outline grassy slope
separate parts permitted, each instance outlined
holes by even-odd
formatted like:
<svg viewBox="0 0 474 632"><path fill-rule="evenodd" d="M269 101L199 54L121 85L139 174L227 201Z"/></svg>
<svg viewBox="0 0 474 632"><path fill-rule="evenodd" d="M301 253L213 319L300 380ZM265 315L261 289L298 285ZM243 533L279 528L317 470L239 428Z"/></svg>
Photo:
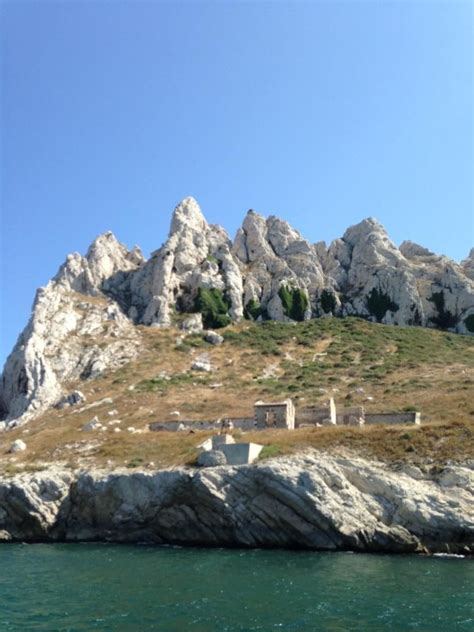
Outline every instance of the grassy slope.
<svg viewBox="0 0 474 632"><path fill-rule="evenodd" d="M149 422L171 420L170 412L179 409L182 419L214 419L224 416L251 415L254 400L293 397L297 406L324 401L333 395L338 406L362 404L370 411L421 410L423 427L313 428L291 432L273 431L246 433L244 439L266 444L264 455L279 454L310 446L328 449L347 446L363 454L389 460L408 460L412 462L428 457L441 461L471 457L474 453L474 339L424 328L402 328L379 325L353 318L342 319L321 319L292 325L270 322L259 325L246 322L226 329L224 345L214 347L204 342L200 336L189 336L182 345L176 345L177 331L139 327L144 347L139 360L95 380L67 386L78 387L86 394L89 403L110 395L115 403L80 412L74 409L52 410L26 426L0 436L0 469L12 471L22 467L33 468L49 462L61 462L71 467L97 465L134 467L152 462L158 467L192 462L196 455L196 446L208 433L154 433L132 434L125 431L128 426L144 430ZM113 426L105 433L85 433L80 431L82 425L96 415L105 423L112 419L106 412L117 408L122 433L113 433ZM216 370L211 375L189 371L193 358L207 352ZM16 437L27 441L28 451L19 455L7 455L6 450ZM165 370L168 380L160 375Z"/></svg>

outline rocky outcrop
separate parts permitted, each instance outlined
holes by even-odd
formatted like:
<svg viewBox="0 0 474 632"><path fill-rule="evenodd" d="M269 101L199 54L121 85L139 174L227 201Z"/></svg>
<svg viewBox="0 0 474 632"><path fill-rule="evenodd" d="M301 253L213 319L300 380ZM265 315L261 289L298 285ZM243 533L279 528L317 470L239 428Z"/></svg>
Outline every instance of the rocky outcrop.
<svg viewBox="0 0 474 632"><path fill-rule="evenodd" d="M474 553L474 475L472 463L424 471L414 466L406 466L398 471L353 456L331 456L314 452L248 466L217 466L201 470L189 468L155 472L84 473L73 476L59 470L20 476L0 481L0 533L3 540L42 541L66 541L99 540L119 542L143 541L190 545L268 547L299 547L311 549L392 552L437 552Z"/></svg>
<svg viewBox="0 0 474 632"><path fill-rule="evenodd" d="M27 421L61 399L64 381L91 378L110 368L115 368L136 356L139 336L134 325L169 326L184 314L192 314L182 323L186 331L217 327L244 317L252 319L303 320L314 317L356 315L386 324L431 326L465 334L474 334L474 288L472 254L460 265L411 242L404 242L398 249L377 220L369 218L352 227L327 247L323 242L311 244L286 222L274 216L266 218L250 210L232 242L223 228L207 223L196 201L190 197L183 200L173 212L169 235L165 243L145 261L139 249L128 250L109 231L95 240L84 257L76 253L69 256L52 281L38 291L31 318L7 361L0 384L0 418L11 424ZM209 311L206 315L195 315L203 306Z"/></svg>
<svg viewBox="0 0 474 632"><path fill-rule="evenodd" d="M53 280L38 291L33 307L31 319L19 338L5 365L0 384L0 416L12 424L23 423L61 400L63 394L63 384L71 380L94 378L106 369L117 368L136 356L139 346L139 335L131 322L123 313L118 303L107 296L101 289L106 280L110 284L121 275L128 273L141 263L141 259L137 251L128 252L109 232L95 240L85 258L77 254L70 255Z"/></svg>
<svg viewBox="0 0 474 632"><path fill-rule="evenodd" d="M474 248L472 248L467 258L461 262L461 267L462 267L465 274L467 276L472 280L474 281Z"/></svg>
<svg viewBox="0 0 474 632"><path fill-rule="evenodd" d="M196 201L192 198L186 198L175 209L172 218L169 236L166 242L134 276L130 285L131 306L130 310L136 321L148 325L169 326L172 321L172 314L176 311L193 312L198 288L214 288L228 295L230 304L229 311L232 318L237 320L243 316L242 297L242 277L237 263L230 253L231 243L225 230L218 226L208 225Z"/></svg>

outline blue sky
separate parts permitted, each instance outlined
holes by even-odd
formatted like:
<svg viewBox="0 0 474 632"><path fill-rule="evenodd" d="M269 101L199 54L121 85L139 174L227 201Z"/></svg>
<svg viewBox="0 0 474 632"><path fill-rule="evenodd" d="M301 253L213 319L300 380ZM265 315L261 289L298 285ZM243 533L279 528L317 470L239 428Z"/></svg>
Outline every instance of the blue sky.
<svg viewBox="0 0 474 632"><path fill-rule="evenodd" d="M160 246L166 236L172 207L187 194L196 197L209 221L222 224L232 236L249 208L284 217L312 241L340 237L347 227L372 214L382 222L396 244L407 238L459 260L466 256L474 242L473 143L473 3L467 2L267 2L62 2L7 2L2 4L2 191L1 364L29 316L36 287L46 284L70 251L84 252L97 234L109 229L128 245L140 244L146 254Z"/></svg>

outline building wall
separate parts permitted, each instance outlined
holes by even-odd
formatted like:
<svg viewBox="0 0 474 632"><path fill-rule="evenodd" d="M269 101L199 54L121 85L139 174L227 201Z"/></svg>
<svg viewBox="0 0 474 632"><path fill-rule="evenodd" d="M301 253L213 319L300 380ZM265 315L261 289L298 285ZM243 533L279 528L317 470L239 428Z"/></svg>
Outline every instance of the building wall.
<svg viewBox="0 0 474 632"><path fill-rule="evenodd" d="M265 404L256 405L254 409L255 413L255 420L257 428L262 429L275 428L290 429L294 429L295 425L295 409L292 400L287 400L284 405L278 404L279 405Z"/></svg>
<svg viewBox="0 0 474 632"><path fill-rule="evenodd" d="M326 406L310 406L299 409L296 411L295 424L296 427L307 425L332 425L336 424L336 407L332 398Z"/></svg>

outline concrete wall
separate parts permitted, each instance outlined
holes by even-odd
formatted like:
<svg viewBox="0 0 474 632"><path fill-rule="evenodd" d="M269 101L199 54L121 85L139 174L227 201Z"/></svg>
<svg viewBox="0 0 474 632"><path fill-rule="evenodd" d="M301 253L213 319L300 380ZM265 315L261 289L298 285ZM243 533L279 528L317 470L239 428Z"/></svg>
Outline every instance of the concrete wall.
<svg viewBox="0 0 474 632"><path fill-rule="evenodd" d="M237 443L235 444L229 444L221 445L217 448L226 455L227 463L229 465L239 465L251 463L257 458L264 446L253 443Z"/></svg>
<svg viewBox="0 0 474 632"><path fill-rule="evenodd" d="M414 424L421 425L421 414L418 412L405 412L401 413L365 413L365 424Z"/></svg>

